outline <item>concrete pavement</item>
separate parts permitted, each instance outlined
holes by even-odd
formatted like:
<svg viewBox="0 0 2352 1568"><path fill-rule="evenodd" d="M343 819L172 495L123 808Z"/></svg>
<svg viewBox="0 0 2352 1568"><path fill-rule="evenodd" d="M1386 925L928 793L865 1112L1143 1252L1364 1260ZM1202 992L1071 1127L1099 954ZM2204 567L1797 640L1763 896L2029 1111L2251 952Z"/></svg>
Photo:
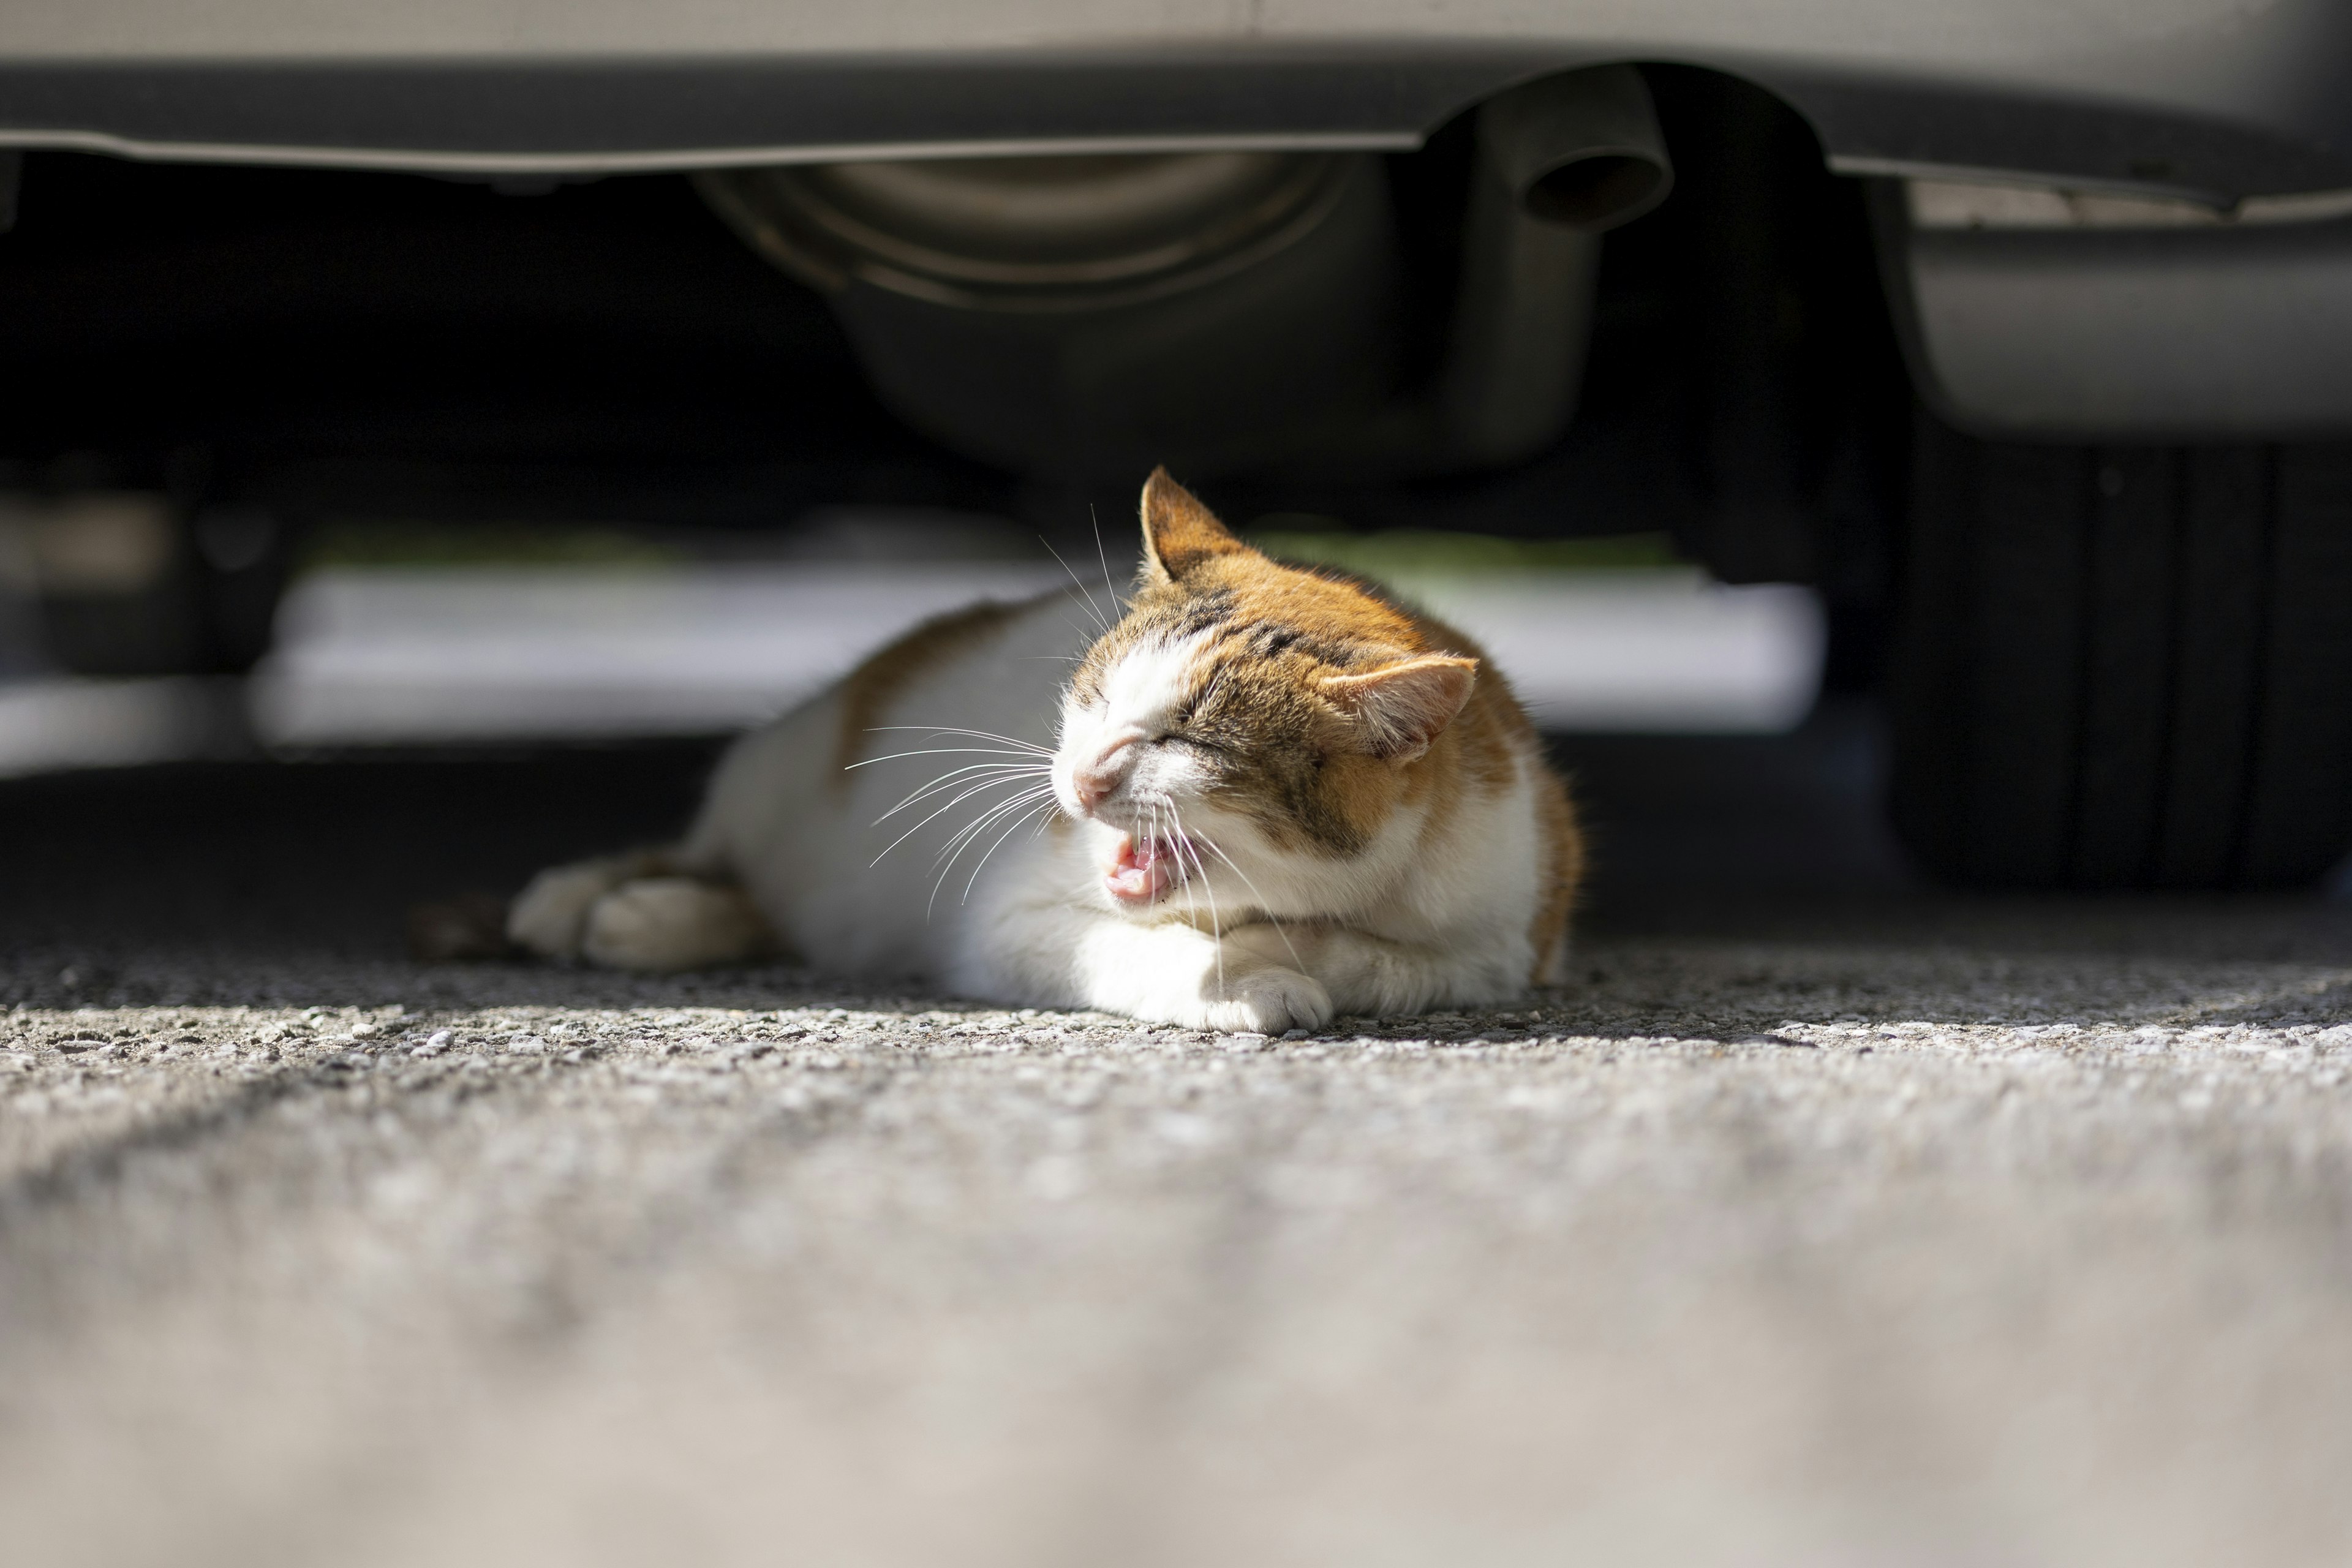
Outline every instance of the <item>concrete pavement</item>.
<svg viewBox="0 0 2352 1568"><path fill-rule="evenodd" d="M11 844L0 896L0 1505L12 1562L33 1563L1446 1563L1817 1564L2338 1563L2352 1538L2352 918L2331 901L1969 900L1912 886L1854 801L1853 736L1831 725L1790 743L1589 742L1577 756L1605 855L1573 984L1508 1013L1342 1025L1313 1040L1234 1039L837 988L785 970L653 981L510 966L412 966L394 949L401 900L509 881L547 855L656 829L692 789L692 749L167 769L0 785Z"/></svg>

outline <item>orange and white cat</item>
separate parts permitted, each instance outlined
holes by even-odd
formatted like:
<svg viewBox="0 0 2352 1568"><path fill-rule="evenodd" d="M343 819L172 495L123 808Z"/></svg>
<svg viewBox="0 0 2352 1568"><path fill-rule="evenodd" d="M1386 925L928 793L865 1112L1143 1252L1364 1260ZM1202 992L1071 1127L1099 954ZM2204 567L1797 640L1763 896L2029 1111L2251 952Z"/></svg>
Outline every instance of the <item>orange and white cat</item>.
<svg viewBox="0 0 2352 1568"><path fill-rule="evenodd" d="M1566 793L1510 690L1464 637L1341 574L1282 566L1247 547L1161 470L1143 489L1144 565L1127 614L1097 637L1075 628L1063 596L977 608L929 623L874 656L838 686L735 744L683 844L551 869L535 879L511 908L509 935L540 954L646 970L694 967L780 950L835 974L923 980L1001 1003L1100 1008L1154 1022L1237 1031L1319 1026L1334 1016L1502 1002L1550 977L1582 865L1580 839Z"/></svg>

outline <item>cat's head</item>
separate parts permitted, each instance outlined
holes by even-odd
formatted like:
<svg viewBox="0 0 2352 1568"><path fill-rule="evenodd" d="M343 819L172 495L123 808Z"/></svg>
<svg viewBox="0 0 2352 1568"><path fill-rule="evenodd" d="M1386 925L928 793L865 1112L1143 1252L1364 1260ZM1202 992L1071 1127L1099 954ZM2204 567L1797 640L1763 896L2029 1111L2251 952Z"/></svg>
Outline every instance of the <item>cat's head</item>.
<svg viewBox="0 0 2352 1568"><path fill-rule="evenodd" d="M1204 920L1247 906L1299 918L1339 912L1390 881L1440 789L1445 736L1472 694L1478 661L1433 646L1416 620L1344 576L1280 565L1238 540L1194 497L1158 469L1142 490L1144 563L1127 615L1086 654L1065 695L1053 788L1098 862L1101 894L1115 906L1143 915L1186 908Z"/></svg>

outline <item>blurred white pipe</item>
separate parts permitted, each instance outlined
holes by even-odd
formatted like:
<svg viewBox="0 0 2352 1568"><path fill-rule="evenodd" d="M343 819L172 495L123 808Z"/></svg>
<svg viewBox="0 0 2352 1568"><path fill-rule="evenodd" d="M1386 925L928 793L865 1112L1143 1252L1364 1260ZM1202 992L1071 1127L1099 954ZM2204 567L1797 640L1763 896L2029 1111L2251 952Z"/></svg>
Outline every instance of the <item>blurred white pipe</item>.
<svg viewBox="0 0 2352 1568"><path fill-rule="evenodd" d="M557 569L345 570L315 574L296 587L281 622L281 646L256 678L254 720L265 742L285 745L503 736L699 732L753 723L818 689L914 622L983 597L1015 598L1063 585L1074 626L1087 625L1089 613L1060 568L1002 564L907 566L859 563L688 569L651 574ZM1405 589L1484 642L1541 724L1560 729L1728 732L1784 731L1803 719L1818 684L1824 639L1817 603L1807 590L1780 586L1724 588L1688 570L1428 576Z"/></svg>
<svg viewBox="0 0 2352 1568"><path fill-rule="evenodd" d="M915 621L986 597L1014 599L1062 585L1074 628L1090 626L1090 613L1059 566L814 563L634 571L581 568L340 569L312 574L296 585L282 613L279 644L246 691L255 739L276 747L712 733L755 723L822 687ZM1825 639L1817 602L1806 589L1720 586L1685 569L1601 572L1430 574L1402 584L1410 595L1481 641L1540 724L1553 730L1712 733L1778 731L1802 721L1817 689ZM41 679L0 684L0 775L217 754L237 743L235 683L181 679L116 681Z"/></svg>

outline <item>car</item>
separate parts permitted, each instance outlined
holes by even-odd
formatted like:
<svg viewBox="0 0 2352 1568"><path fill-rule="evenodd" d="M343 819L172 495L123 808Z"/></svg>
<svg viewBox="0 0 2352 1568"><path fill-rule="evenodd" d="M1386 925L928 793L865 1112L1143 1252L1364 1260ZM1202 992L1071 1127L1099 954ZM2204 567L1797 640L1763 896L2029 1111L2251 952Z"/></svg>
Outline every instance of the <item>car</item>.
<svg viewBox="0 0 2352 1568"><path fill-rule="evenodd" d="M0 14L0 350L8 357L0 480L46 516L96 517L45 578L54 645L88 668L240 668L259 655L292 536L314 519L377 510L457 521L534 515L763 523L843 499L999 510L1059 530L1162 461L1241 517L1286 512L1524 535L1664 531L1723 581L1812 584L1831 613L1833 679L1879 689L1890 713L1893 817L1917 857L1954 879L2028 887L2242 887L2309 882L2352 846L2352 12L2319 0L2250 8L2235 0L1821 0L1774 8L1703 0L1274 0L1181 9L1129 0L637 6L73 0Z"/></svg>

